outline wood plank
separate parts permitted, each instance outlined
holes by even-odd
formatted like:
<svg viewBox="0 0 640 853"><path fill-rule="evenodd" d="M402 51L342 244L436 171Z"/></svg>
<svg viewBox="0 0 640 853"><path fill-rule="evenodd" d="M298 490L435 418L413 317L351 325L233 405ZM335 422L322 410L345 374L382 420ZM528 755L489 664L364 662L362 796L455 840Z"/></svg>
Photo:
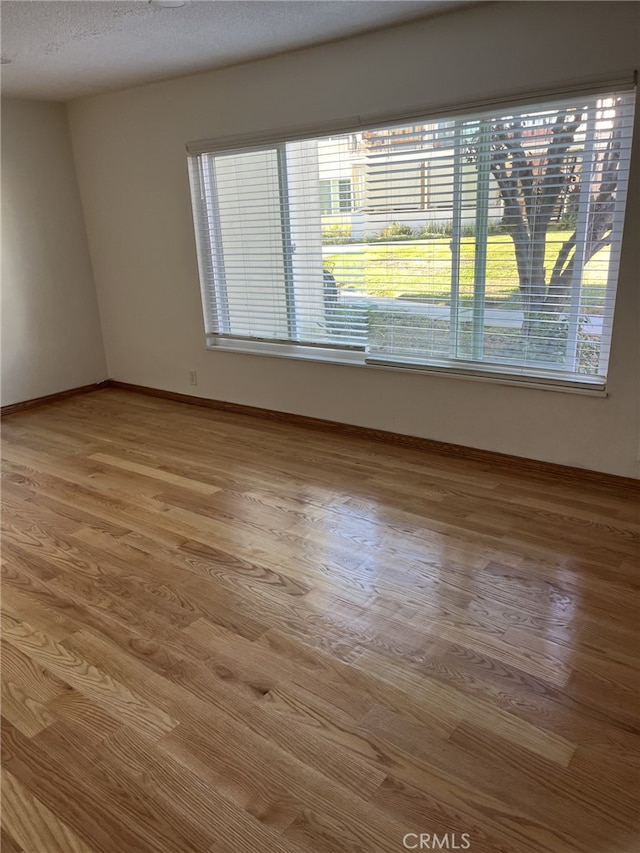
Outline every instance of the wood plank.
<svg viewBox="0 0 640 853"><path fill-rule="evenodd" d="M576 744L531 725L513 714L505 713L486 702L477 699L471 700L461 691L445 686L405 668L396 666L390 661L375 653L365 652L354 662L357 667L373 673L404 691L415 700L424 702L435 709L446 708L464 720L472 720L498 733L504 739L515 744L524 745L533 752L564 766L568 765L576 748Z"/></svg>
<svg viewBox="0 0 640 853"><path fill-rule="evenodd" d="M26 851L46 851L46 853L91 853L90 849L60 820L9 773L2 770L2 817L3 825L16 841Z"/></svg>
<svg viewBox="0 0 640 853"><path fill-rule="evenodd" d="M216 791L205 779L161 750L154 749L154 745L138 733L124 728L103 742L96 754L99 761L109 768L118 768L123 778L141 778L145 788L154 799L177 810L200 829L215 838L214 850L222 849L222 845L229 849L238 850L270 849L290 853L294 853L293 848L275 831L266 823L256 820L252 816Z"/></svg>
<svg viewBox="0 0 640 853"><path fill-rule="evenodd" d="M170 824L171 817L145 797L142 789L130 779L125 788L95 762L92 755L80 750L72 731L57 723L33 739L26 739L6 721L2 725L3 766L34 796L97 853L115 853L124 849L150 853L165 853L169 850L179 853L193 853L194 849L202 849L203 839L199 833L196 837L182 826ZM42 851L42 843L36 850Z"/></svg>
<svg viewBox="0 0 640 853"><path fill-rule="evenodd" d="M261 849L286 853L397 853L407 832L468 834L477 853L631 853L639 839L640 733L637 630L640 517L626 490L542 475L321 430L109 389L11 415L3 424L3 747L9 797L1 842L9 853L79 850L83 853L238 853Z"/></svg>
<svg viewBox="0 0 640 853"><path fill-rule="evenodd" d="M23 849L3 825L0 829L0 850L4 853L25 853L24 849Z"/></svg>
<svg viewBox="0 0 640 853"><path fill-rule="evenodd" d="M8 680L3 675L1 692L2 702L2 714L23 734L30 738L56 721L49 712L46 706L30 696L18 685Z"/></svg>
<svg viewBox="0 0 640 853"><path fill-rule="evenodd" d="M7 642L30 657L113 714L117 718L154 737L160 737L173 729L178 724L166 714L143 700L127 687L71 652L60 643L37 631L27 623L3 617L3 634Z"/></svg>
<svg viewBox="0 0 640 853"><path fill-rule="evenodd" d="M145 477L150 477L157 480L205 495L211 495L221 490L218 487L189 478L176 475L162 469L134 463L127 460L109 454L95 453L88 457L93 460L130 471Z"/></svg>
<svg viewBox="0 0 640 853"><path fill-rule="evenodd" d="M64 680L58 678L7 642L2 646L2 678L17 684L29 695L45 705L72 689Z"/></svg>

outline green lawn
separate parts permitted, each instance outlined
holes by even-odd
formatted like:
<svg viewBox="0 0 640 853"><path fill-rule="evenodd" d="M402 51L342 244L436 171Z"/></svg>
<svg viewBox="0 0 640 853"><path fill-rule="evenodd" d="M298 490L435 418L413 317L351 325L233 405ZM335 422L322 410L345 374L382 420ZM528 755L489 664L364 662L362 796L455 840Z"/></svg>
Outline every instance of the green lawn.
<svg viewBox="0 0 640 853"><path fill-rule="evenodd" d="M369 244L361 252L326 254L324 258L325 266L332 271L339 287L357 289L371 296L421 299L432 303L448 304L450 296L451 268L450 238L424 240L417 244ZM487 304L516 307L519 300L518 280L513 243L509 235L496 235L488 238L486 289ZM609 248L604 248L586 265L583 277L583 302L594 312L598 312L606 283ZM464 301L470 301L473 294L475 237L461 239L460 297ZM551 270L559 251L570 232L549 232L547 243L546 258L547 270Z"/></svg>

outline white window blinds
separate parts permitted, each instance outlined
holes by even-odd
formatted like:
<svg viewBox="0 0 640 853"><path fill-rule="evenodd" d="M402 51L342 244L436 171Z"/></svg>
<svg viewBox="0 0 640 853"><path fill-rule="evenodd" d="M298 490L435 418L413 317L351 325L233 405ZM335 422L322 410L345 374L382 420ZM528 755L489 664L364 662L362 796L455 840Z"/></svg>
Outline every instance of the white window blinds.
<svg viewBox="0 0 640 853"><path fill-rule="evenodd" d="M210 343L252 341L349 351L367 363L513 375L565 383L604 385L610 344L632 133L634 92L619 91L491 110L350 132L190 155L190 171L206 330Z"/></svg>

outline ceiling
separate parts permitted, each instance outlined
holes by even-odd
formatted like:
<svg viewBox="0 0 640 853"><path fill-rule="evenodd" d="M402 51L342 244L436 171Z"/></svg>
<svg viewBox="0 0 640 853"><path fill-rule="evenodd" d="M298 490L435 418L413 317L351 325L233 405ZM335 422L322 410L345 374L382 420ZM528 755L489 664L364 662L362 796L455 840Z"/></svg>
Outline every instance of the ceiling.
<svg viewBox="0 0 640 853"><path fill-rule="evenodd" d="M180 8L160 8L144 0L108 2L101 0L3 0L0 5L2 59L2 86L3 94L25 97L62 100L236 64L409 21L471 3L448 0L250 0L191 0Z"/></svg>

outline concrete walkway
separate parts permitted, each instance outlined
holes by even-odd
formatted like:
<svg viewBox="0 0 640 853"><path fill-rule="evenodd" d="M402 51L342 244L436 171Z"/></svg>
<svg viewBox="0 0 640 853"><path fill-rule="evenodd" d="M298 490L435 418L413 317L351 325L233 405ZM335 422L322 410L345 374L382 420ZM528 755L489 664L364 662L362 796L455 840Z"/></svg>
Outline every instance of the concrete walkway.
<svg viewBox="0 0 640 853"><path fill-rule="evenodd" d="M340 288L339 293L340 302L358 304L383 310L410 313L415 316L422 316L437 320L450 320L450 306L437 305L390 297L369 297L358 292ZM484 315L484 326L519 329L523 326L523 312L515 309L485 308ZM596 315L588 315L582 329L588 334L597 335L602 335L603 317ZM459 321L464 322L471 322L473 318L473 309L467 306L459 308Z"/></svg>

